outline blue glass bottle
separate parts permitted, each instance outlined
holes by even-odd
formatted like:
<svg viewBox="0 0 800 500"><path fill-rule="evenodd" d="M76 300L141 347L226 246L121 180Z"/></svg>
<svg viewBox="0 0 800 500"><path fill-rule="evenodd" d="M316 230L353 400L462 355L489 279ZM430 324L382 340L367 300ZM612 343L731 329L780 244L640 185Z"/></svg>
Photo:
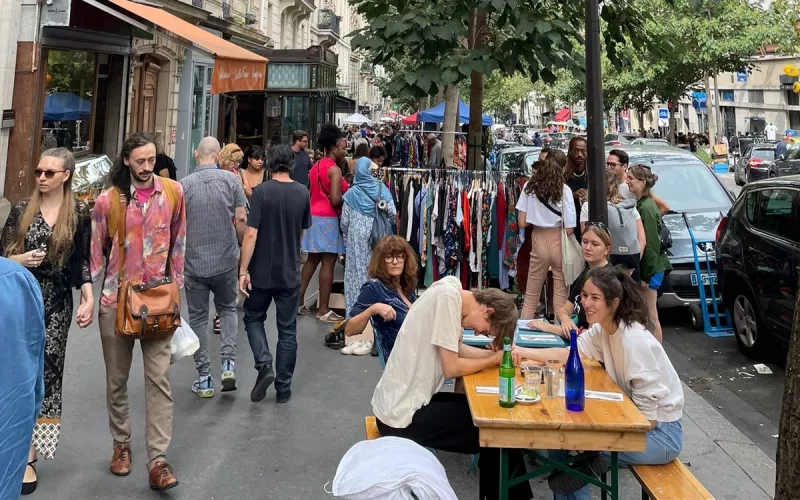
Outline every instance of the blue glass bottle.
<svg viewBox="0 0 800 500"><path fill-rule="evenodd" d="M585 407L585 401L584 370L579 356L577 342L577 332L573 328L570 332L570 349L564 372L565 382L565 400L567 409L571 411L583 411Z"/></svg>

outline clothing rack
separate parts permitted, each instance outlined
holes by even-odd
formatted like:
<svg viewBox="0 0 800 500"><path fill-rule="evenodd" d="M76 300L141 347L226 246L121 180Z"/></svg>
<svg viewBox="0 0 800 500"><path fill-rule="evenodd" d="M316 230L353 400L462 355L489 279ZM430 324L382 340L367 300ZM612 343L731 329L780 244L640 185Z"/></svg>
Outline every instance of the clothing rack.
<svg viewBox="0 0 800 500"><path fill-rule="evenodd" d="M445 134L449 135L451 134L461 136L465 136L469 134L463 132L445 131L433 131L425 130L403 129L396 131L400 133L406 132L404 133L417 133L428 134L445 135Z"/></svg>

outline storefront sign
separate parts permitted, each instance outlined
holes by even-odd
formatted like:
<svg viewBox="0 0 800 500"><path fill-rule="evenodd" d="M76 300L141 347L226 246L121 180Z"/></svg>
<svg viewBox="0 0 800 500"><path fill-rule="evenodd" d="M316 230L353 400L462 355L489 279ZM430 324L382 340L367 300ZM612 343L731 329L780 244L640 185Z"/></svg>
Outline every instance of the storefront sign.
<svg viewBox="0 0 800 500"><path fill-rule="evenodd" d="M244 61L240 60L222 59L217 58L215 61L211 85L211 90L212 94L219 94L228 92L245 91L263 91L265 87L266 64L262 62Z"/></svg>
<svg viewBox="0 0 800 500"><path fill-rule="evenodd" d="M41 2L42 6L41 13L41 26L69 26L70 22L70 18L71 0L50 0L45 2Z"/></svg>

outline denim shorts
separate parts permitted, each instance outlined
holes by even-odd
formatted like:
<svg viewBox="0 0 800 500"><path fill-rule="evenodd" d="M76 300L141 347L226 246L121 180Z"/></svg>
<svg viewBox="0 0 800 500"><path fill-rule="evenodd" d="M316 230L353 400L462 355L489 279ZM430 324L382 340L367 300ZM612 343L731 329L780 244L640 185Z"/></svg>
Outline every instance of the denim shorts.
<svg viewBox="0 0 800 500"><path fill-rule="evenodd" d="M648 285L650 289L654 290L658 290L662 285L665 274L664 272L660 272L653 275L650 279Z"/></svg>

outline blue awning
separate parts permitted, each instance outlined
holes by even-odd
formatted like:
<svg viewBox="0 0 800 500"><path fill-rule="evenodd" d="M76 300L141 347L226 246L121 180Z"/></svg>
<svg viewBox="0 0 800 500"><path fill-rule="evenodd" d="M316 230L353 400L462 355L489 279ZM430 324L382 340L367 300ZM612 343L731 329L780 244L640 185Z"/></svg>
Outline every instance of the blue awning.
<svg viewBox="0 0 800 500"><path fill-rule="evenodd" d="M444 101L436 106L418 113L418 121L422 123L443 123L444 119L445 103ZM469 124L470 107L463 102L459 100L458 118L460 123ZM482 125L489 126L493 124L493 119L488 115L483 114L482 117Z"/></svg>

